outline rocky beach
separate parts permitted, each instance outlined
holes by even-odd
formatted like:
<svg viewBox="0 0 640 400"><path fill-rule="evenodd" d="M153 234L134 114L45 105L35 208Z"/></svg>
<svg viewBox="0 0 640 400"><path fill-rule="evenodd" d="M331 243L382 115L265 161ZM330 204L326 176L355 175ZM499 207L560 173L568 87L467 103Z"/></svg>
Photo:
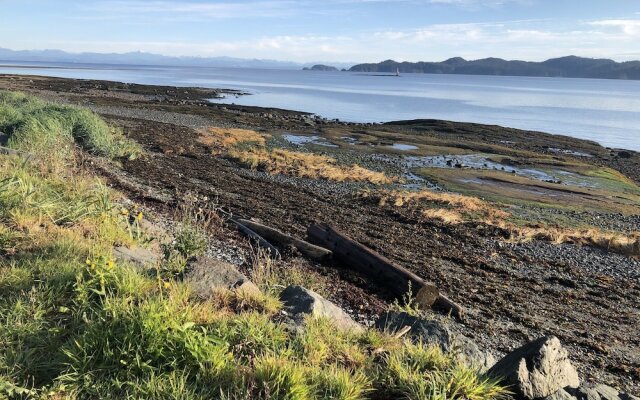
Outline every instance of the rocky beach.
<svg viewBox="0 0 640 400"><path fill-rule="evenodd" d="M593 385L607 385L632 395L640 392L640 152L608 148L591 141L489 125L432 120L399 121L380 124L347 123L297 111L219 104L209 100L226 95L247 95L239 91L126 84L117 82L10 75L1 75L0 89L28 93L52 102L88 107L142 147L142 157L110 163L87 154L83 164L153 216L154 223L170 230L172 213L187 194L214 204L221 215L255 221L296 238L305 239L310 225L328 224L436 287L464 310L464 318L454 318L438 311L430 311L428 320L454 337L463 337L499 362L495 370L508 369L508 354L528 343L535 349L553 348L558 360L574 365L583 388L561 394L556 390L542 394L521 386L519 395L532 399L555 395L564 398L625 398ZM381 317L389 318L389 309L399 297L374 278L339 261L313 261L295 249L279 247L282 256L273 262L320 282L325 297L360 326L373 327ZM240 273L248 275L256 245L229 226L211 231L206 257L234 265ZM569 370L566 385L578 386Z"/></svg>

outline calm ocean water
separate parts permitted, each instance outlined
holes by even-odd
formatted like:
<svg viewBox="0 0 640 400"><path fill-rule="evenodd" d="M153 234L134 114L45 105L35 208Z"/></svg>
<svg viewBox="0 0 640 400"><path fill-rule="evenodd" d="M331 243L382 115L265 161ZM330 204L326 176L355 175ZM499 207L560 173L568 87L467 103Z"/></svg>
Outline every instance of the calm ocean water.
<svg viewBox="0 0 640 400"><path fill-rule="evenodd" d="M405 74L399 77L345 72L325 72L290 70L259 70L255 69L113 66L82 66L58 65L56 69L40 64L33 68L22 68L1 62L0 73L30 74L74 78L99 79L149 84L239 89L250 92L250 96L230 97L220 102L308 111L329 118L361 122L381 122L406 119L429 118L468 122L485 123L572 136L596 141L606 146L631 149L640 151L640 81L484 76L415 74Z"/></svg>

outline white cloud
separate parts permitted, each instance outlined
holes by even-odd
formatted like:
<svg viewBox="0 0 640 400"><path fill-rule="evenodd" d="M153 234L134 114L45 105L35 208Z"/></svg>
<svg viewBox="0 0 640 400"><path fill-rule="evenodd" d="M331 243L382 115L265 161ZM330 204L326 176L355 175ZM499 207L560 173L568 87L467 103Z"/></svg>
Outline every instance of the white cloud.
<svg viewBox="0 0 640 400"><path fill-rule="evenodd" d="M589 22L589 25L600 27L605 27L612 28L616 30L625 35L633 37L640 37L640 19L610 19L606 20L601 20Z"/></svg>
<svg viewBox="0 0 640 400"><path fill-rule="evenodd" d="M131 1L117 0L95 3L89 3L82 6L85 10L98 14L88 16L93 18L133 17L137 16L148 17L167 16L173 18L216 19L258 17L279 17L291 15L296 2L291 0L285 0L238 2L213 2L205 3L189 1L145 1L135 0Z"/></svg>

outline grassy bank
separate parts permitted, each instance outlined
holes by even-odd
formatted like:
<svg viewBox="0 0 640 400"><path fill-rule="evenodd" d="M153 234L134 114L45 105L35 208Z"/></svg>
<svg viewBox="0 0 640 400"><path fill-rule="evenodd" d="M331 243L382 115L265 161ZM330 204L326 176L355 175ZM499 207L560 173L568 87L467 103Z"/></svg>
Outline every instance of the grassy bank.
<svg viewBox="0 0 640 400"><path fill-rule="evenodd" d="M181 399L337 399L386 398L483 400L503 397L505 390L470 367L460 364L454 354L444 354L437 348L413 344L377 331L358 333L336 331L327 320L309 320L304 333L292 332L277 320L279 308L275 278L257 280L266 295L253 295L237 292L220 292L207 302L192 299L190 287L178 278L184 259L203 250L204 230L201 220L180 221L185 227L156 270L144 271L111 259L114 245L144 245L144 235L138 234L138 222L145 216L122 211L118 195L77 165L77 152L84 151L116 159L139 156L139 148L91 112L77 108L54 105L20 94L0 92L0 129L7 134L9 147L29 152L32 156L0 155L0 398L34 398L69 399L108 398Z"/></svg>

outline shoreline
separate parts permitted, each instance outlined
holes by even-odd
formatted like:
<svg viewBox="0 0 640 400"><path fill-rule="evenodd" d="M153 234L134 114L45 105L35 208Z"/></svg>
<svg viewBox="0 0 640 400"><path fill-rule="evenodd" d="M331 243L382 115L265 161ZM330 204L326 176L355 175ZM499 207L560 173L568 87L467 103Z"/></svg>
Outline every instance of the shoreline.
<svg viewBox="0 0 640 400"><path fill-rule="evenodd" d="M630 136L635 130L633 123L634 117L626 111L621 111L621 121L625 121L623 126L608 118L606 112L597 111L604 122L598 123L582 123L581 112L568 109L560 109L547 115L542 103L529 111L521 112L516 109L495 109L489 101L489 108L476 108L470 105L466 106L464 101L455 101L456 107L471 107L461 109L463 113L440 110L438 104L448 101L454 101L443 98L435 103L433 112L423 113L431 107L431 102L418 103L427 108L411 107L411 100L402 98L397 100L398 106L409 107L405 111L387 113L378 107L373 107L373 114L366 114L340 111L341 108L332 108L333 100L327 102L320 98L317 107L304 107L295 101L298 95L297 91L289 91L284 94L284 99L276 102L279 108L320 115L332 119L337 117L344 121L354 123L384 123L424 116L430 118L464 123L493 124L495 120L498 125L527 131L546 132L557 135L569 136L602 142L603 147L640 151ZM263 97L258 92L255 99L234 99L232 95L220 102L253 105L270 109L274 99ZM213 87L209 90L225 91L231 95L252 94L242 90L233 91L233 81L228 84L220 81L218 86L227 87L232 89L217 89ZM136 81L136 77L123 77L128 81ZM32 71L26 69L19 74L28 74ZM184 82L185 86L178 86L189 88L189 82ZM241 74L233 79L244 79ZM522 95L523 93L516 91L513 95ZM101 79L104 74L99 73L97 77ZM338 97L335 101L340 102L342 98ZM300 78L296 78L291 82L297 82ZM91 72L84 75L96 75ZM471 78L477 75L466 75ZM378 115L375 119L369 116ZM289 95L294 96L287 101ZM359 102L359 107L365 105ZM39 67L28 67L34 69ZM301 99L307 101L306 97Z"/></svg>
<svg viewBox="0 0 640 400"><path fill-rule="evenodd" d="M542 135L574 140L596 145L606 149L631 152L640 155L640 151L621 147L606 146L594 140L580 138L566 134L548 132L537 130L530 130L495 124L433 118L419 118L373 122L351 121L328 118L310 111L305 111L285 108L221 103L209 100L218 100L223 99L227 96L250 96L254 94L239 89L221 88L209 88L198 86L179 86L155 85L97 79L55 77L44 75L14 74L0 73L0 79L16 77L74 81L90 83L107 84L113 84L121 88L157 88L161 90L169 88L174 90L181 89L200 92L200 94L188 99L204 101L220 107L261 111L265 112L274 111L291 114L306 115L328 122L342 124L347 126L406 125L423 122L432 122L451 123L459 125L481 128L486 127L502 129L529 135ZM46 68L56 69L63 67L16 66L8 65L27 69ZM213 97L208 97L203 93L210 93Z"/></svg>

